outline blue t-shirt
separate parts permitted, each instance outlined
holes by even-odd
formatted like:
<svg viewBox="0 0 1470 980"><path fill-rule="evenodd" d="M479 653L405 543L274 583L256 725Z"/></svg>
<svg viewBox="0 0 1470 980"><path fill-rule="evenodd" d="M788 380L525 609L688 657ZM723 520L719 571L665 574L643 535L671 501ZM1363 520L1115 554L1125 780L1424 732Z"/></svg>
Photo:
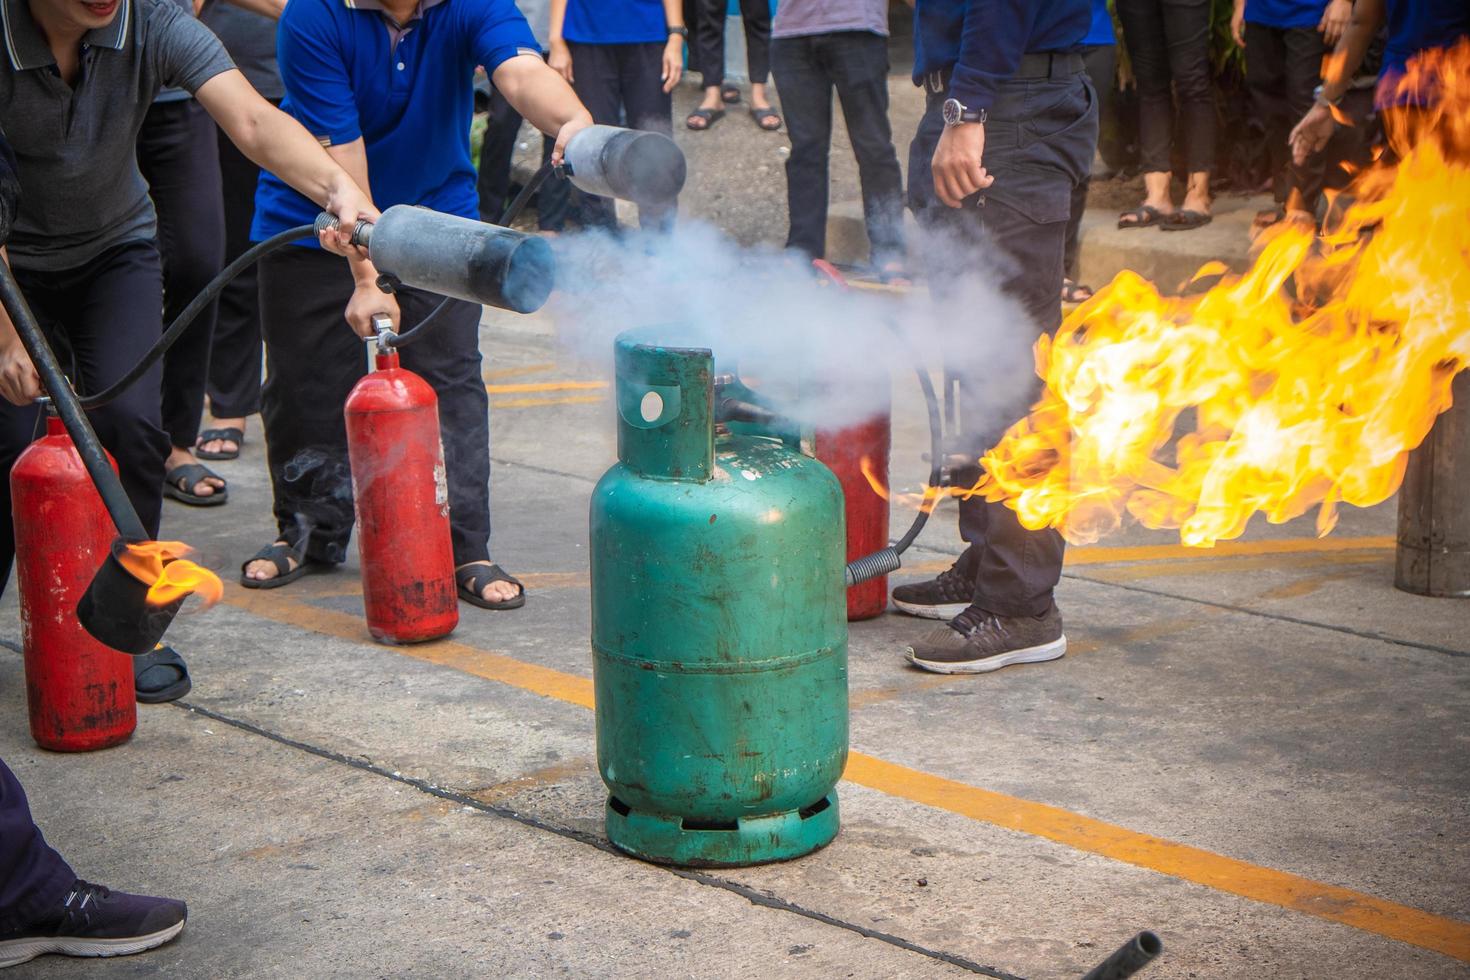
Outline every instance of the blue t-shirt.
<svg viewBox="0 0 1470 980"><path fill-rule="evenodd" d="M1108 11L1107 4L1108 0L1093 0L1092 7L1092 22L1087 34L1082 41L1082 45L1093 46L1113 45L1117 42L1112 18Z"/></svg>
<svg viewBox="0 0 1470 980"><path fill-rule="evenodd" d="M1386 14L1388 34L1383 57L1382 73L1385 77L1402 75L1411 56L1427 48L1452 46L1458 38L1470 35L1470 0L1388 0Z"/></svg>
<svg viewBox="0 0 1470 980"><path fill-rule="evenodd" d="M568 41L590 44L615 44L665 42L669 36L662 0L568 0L563 27L563 38Z"/></svg>
<svg viewBox="0 0 1470 980"><path fill-rule="evenodd" d="M1246 22L1279 29L1316 28L1321 21L1328 0L1247 0L1244 18Z"/></svg>
<svg viewBox="0 0 1470 980"><path fill-rule="evenodd" d="M344 0L291 0L280 20L277 41L279 67L286 95L281 107L328 147L364 138L373 201L381 210L397 204L420 205L463 217L478 218L478 197L469 141L473 107L473 73L478 64L490 72L519 52L539 56L540 47L513 0L444 0L426 8L394 44L387 20L370 0L355 0L355 9ZM273 174L262 171L251 234L257 240L314 220L320 209Z"/></svg>

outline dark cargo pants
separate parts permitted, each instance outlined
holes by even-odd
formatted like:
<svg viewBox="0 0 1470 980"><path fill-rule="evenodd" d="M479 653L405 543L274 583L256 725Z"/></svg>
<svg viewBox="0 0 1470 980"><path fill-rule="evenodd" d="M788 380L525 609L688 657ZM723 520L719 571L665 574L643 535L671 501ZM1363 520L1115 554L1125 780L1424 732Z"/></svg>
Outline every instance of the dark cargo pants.
<svg viewBox="0 0 1470 980"><path fill-rule="evenodd" d="M76 875L58 853L47 844L31 816L24 791L11 770L0 759L0 932L21 927L38 917L42 911L57 903L76 880Z"/></svg>
<svg viewBox="0 0 1470 980"><path fill-rule="evenodd" d="M928 106L910 148L909 204L930 239L931 259L922 261L936 290L964 290L966 278L991 274L1002 293L1016 304L1021 321L985 329L986 310L975 310L974 343L946 351L947 367L960 378L961 420L969 451L978 459L1038 398L1043 384L1033 376L1018 385L1009 375L1023 376L1031 362L1030 351L1042 332L1053 332L1061 323L1060 297L1064 239L1073 188L1088 177L1097 139L1096 96L1077 58L1057 55L1047 77L1014 79L1003 84L988 117L982 164L995 179L993 185L952 210L936 198L930 163L944 127L940 110L946 93L928 91ZM1040 615L1049 608L1062 565L1064 541L1055 530L1025 530L1011 508L976 497L959 503L960 536L976 549L974 605L1002 616ZM956 473L956 482L973 483L981 475L978 466Z"/></svg>

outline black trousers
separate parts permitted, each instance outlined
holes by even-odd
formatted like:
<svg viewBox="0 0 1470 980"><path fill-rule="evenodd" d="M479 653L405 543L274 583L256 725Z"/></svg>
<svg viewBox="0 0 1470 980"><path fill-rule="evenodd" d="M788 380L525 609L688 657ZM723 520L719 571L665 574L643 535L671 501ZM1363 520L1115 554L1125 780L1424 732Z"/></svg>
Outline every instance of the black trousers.
<svg viewBox="0 0 1470 980"><path fill-rule="evenodd" d="M205 110L192 99L154 104L148 111L137 141L137 159L157 212L159 249L162 259L164 290L164 323L170 323L224 266L225 240L216 126ZM173 446L192 449L198 436L209 369L211 340L215 329L216 306L212 303L165 355L163 382L163 424Z"/></svg>
<svg viewBox="0 0 1470 980"><path fill-rule="evenodd" d="M1245 32L1248 55L1246 59L1246 81L1256 116L1264 125L1276 202L1290 209L1315 212L1322 190L1325 173L1325 156L1319 152L1300 167L1293 162L1287 139L1291 129L1314 104L1314 88L1320 83L1320 68L1325 49L1321 34L1313 28L1283 29L1247 22Z"/></svg>
<svg viewBox="0 0 1470 980"><path fill-rule="evenodd" d="M522 118L497 89L492 89L487 125L481 149L477 182L480 217L485 222L498 223L510 201L511 173L513 158ZM564 229L570 194L570 182L552 176L543 182L535 197L539 230L560 232ZM542 165L549 161L555 146L555 139L542 135Z"/></svg>
<svg viewBox="0 0 1470 980"><path fill-rule="evenodd" d="M887 39L871 32L851 31L776 39L771 44L771 60L792 145L786 168L790 223L786 245L815 258L824 258L829 197L829 162L834 88L839 101L858 165L872 264L878 268L903 257L902 179L888 118Z"/></svg>
<svg viewBox="0 0 1470 980"><path fill-rule="evenodd" d="M1059 327L1064 238L1072 189L1087 178L1097 138L1097 101L1085 74L1056 72L1052 77L1004 82L989 113L983 163L996 180L990 189L971 196L959 210L946 207L934 193L931 160L943 129L941 110L944 93L928 93L928 105L909 151L909 202L922 226L931 232L933 254L922 259L938 294L948 290L955 315L973 317L992 280L1015 309L1004 308L992 295L987 305L998 310L987 318L1005 326L984 328L973 348L945 351L947 369L959 377L963 425L969 451L978 459L1013 422L1023 417L1041 391L1041 381L1027 372L1036 338ZM1062 567L1064 540L1055 530L1027 531L1010 508L977 497L959 502L960 536L977 550L975 605L1002 616L1040 615L1049 608ZM956 481L974 482L979 476L978 466L956 475Z"/></svg>
<svg viewBox="0 0 1470 980"><path fill-rule="evenodd" d="M573 63L575 92L598 124L619 125L672 135L672 102L670 94L662 90L662 58L665 45L660 42L629 44L587 44L569 43ZM580 194L579 216L585 226L612 229L617 227L615 207L612 199ZM672 226L675 210L642 205L639 210L640 226L646 229L666 229Z"/></svg>
<svg viewBox="0 0 1470 980"><path fill-rule="evenodd" d="M1184 156L1188 172L1208 172L1214 169L1216 118L1209 60L1210 0L1115 0L1137 86L1141 163L1146 172L1173 172L1171 149L1174 138L1175 97L1184 141Z"/></svg>
<svg viewBox="0 0 1470 980"><path fill-rule="evenodd" d="M31 815L23 788L11 770L0 759L0 931L15 929L31 923L45 911L58 904L77 877L60 855L48 845Z"/></svg>
<svg viewBox="0 0 1470 980"><path fill-rule="evenodd" d="M159 254L153 241L138 241L115 246L79 268L52 273L15 268L14 274L32 310L78 390L84 393L101 391L132 368L161 335L162 287ZM123 485L150 538L157 535L161 512L164 467L170 441L161 425L162 366L156 365L114 401L88 414L100 441L115 458ZM18 407L0 399L0 497L5 515L10 513L10 471L17 457L43 429L38 406ZM7 580L14 556L14 533L11 519L0 520L0 586Z"/></svg>
<svg viewBox="0 0 1470 980"><path fill-rule="evenodd" d="M218 301L218 313L209 365L207 390L213 415L218 418L244 418L261 410L262 355L257 270L253 264L223 289ZM247 158L222 131L217 140L225 238L225 262L233 261L253 244L250 235L260 168Z"/></svg>
<svg viewBox="0 0 1470 980"><path fill-rule="evenodd" d="M367 372L366 346L344 321L343 312L353 292L353 280L346 261L316 248L287 247L261 260L260 301L267 367L262 414L274 496L274 512L280 534L316 561L344 561L354 521L354 507L343 410L348 393ZM448 486L455 565L487 560L490 530L488 398L483 381L478 336L480 306L457 300L451 302L428 337L401 350L401 364L424 378L436 390ZM405 287L396 294L405 330L414 327L439 303L442 297Z"/></svg>
<svg viewBox="0 0 1470 980"><path fill-rule="evenodd" d="M728 7L726 0L696 0L696 18L692 23L690 68L701 72L704 87L721 86L724 81L725 57L725 31ZM739 0L746 41L748 73L752 84L765 84L771 69L771 17L769 0Z"/></svg>
<svg viewBox="0 0 1470 980"><path fill-rule="evenodd" d="M1116 88L1116 50L1114 45L1084 46L1081 51L1089 80L1097 94L1100 140L1104 120L1110 119ZM1067 278L1077 279L1080 247L1080 223L1086 209L1089 181L1078 182L1072 193L1064 247L1064 273Z"/></svg>

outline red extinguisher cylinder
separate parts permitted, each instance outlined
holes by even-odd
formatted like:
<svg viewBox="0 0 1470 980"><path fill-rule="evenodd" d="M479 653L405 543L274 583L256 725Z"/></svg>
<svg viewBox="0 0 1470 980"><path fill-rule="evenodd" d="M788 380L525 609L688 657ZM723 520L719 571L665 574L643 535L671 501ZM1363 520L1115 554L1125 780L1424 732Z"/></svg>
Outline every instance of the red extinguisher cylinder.
<svg viewBox="0 0 1470 980"><path fill-rule="evenodd" d="M424 379L400 366L397 352L379 350L375 370L357 383L346 402L345 417L358 524L358 541L366 620L372 636L381 642L406 643L435 639L453 632L459 621L450 526L448 495L436 395Z"/></svg>
<svg viewBox="0 0 1470 980"><path fill-rule="evenodd" d="M60 419L50 417L46 435L29 446L15 462L11 475L16 561L30 730L36 743L44 749L71 752L96 750L126 741L136 729L133 659L98 642L79 624L75 607L109 552L115 533L110 517Z"/></svg>
<svg viewBox="0 0 1470 980"><path fill-rule="evenodd" d="M891 431L891 411L886 406L883 411L861 422L839 429L817 431L815 435L816 456L838 476L844 493L847 525L847 560L851 561L882 549L889 544L889 503L875 489L864 468L885 488L888 484ZM849 587L847 594L849 622L873 618L885 612L888 599L886 575Z"/></svg>

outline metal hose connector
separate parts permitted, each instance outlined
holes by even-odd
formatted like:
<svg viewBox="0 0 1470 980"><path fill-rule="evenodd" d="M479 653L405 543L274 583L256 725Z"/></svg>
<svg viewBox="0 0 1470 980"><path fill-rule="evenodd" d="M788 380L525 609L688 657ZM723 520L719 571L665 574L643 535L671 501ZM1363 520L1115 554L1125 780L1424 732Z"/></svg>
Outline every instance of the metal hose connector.
<svg viewBox="0 0 1470 980"><path fill-rule="evenodd" d="M898 550L890 546L848 563L845 570L846 584L849 588L861 583L898 570L901 566L901 558Z"/></svg>

